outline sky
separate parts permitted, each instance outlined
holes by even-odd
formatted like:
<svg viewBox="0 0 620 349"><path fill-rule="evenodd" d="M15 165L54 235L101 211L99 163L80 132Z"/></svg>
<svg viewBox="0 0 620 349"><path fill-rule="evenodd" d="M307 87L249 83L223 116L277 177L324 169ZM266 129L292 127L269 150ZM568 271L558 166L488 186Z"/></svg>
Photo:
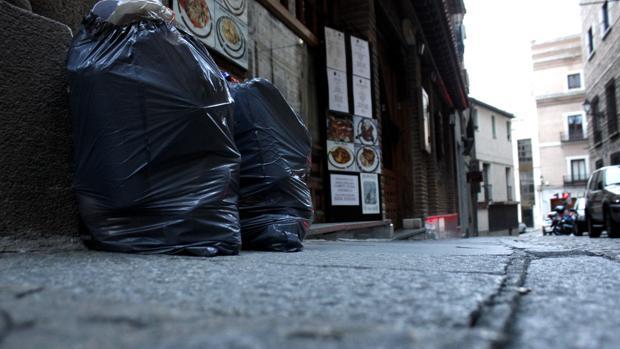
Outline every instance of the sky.
<svg viewBox="0 0 620 349"><path fill-rule="evenodd" d="M579 0L465 0L466 12L464 20L466 34L465 49L465 65L468 71L470 84L470 96L514 114L518 117L528 119L535 115L535 107L532 95L532 85L531 81L532 71L530 47L533 40L542 41L573 34L581 33L581 25Z"/></svg>

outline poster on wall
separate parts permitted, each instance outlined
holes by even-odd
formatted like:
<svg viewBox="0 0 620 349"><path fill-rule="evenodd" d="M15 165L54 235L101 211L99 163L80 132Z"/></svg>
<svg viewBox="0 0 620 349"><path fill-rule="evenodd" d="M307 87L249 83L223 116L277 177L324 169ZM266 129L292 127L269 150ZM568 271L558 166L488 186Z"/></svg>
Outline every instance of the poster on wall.
<svg viewBox="0 0 620 349"><path fill-rule="evenodd" d="M377 121L374 119L363 117L353 116L353 123L354 137L355 143L367 145L378 145L378 134Z"/></svg>
<svg viewBox="0 0 620 349"><path fill-rule="evenodd" d="M171 5L175 15L177 26L183 30L195 36L209 47L220 53L236 64L247 69L248 64L247 43L247 0L174 0Z"/></svg>
<svg viewBox="0 0 620 349"><path fill-rule="evenodd" d="M372 173L381 173L381 155L380 148L376 146L371 146L356 144L355 147L355 159L357 169L361 172Z"/></svg>
<svg viewBox="0 0 620 349"><path fill-rule="evenodd" d="M356 76L365 78L370 80L370 61L368 41L363 40L357 37L351 36L350 41L352 61L352 74Z"/></svg>
<svg viewBox="0 0 620 349"><path fill-rule="evenodd" d="M346 175L332 174L330 176L331 198L331 202L332 206L359 206L359 192L358 175Z"/></svg>
<svg viewBox="0 0 620 349"><path fill-rule="evenodd" d="M371 88L371 84L369 79L353 76L352 83L353 81L353 90L354 110L354 114L360 116L368 117L372 117L372 109Z"/></svg>
<svg viewBox="0 0 620 349"><path fill-rule="evenodd" d="M327 72L328 82L329 104L329 109L333 111L337 111L347 113L349 113L348 93L346 73L341 71L327 68Z"/></svg>
<svg viewBox="0 0 620 349"><path fill-rule="evenodd" d="M332 141L327 141L327 146L328 168L331 171L340 171L355 172L357 171L357 167L355 159L355 148L353 143L338 142Z"/></svg>
<svg viewBox="0 0 620 349"><path fill-rule="evenodd" d="M381 213L379 198L379 183L377 174L372 174L362 173L360 175L362 198L362 214L377 214Z"/></svg>
<svg viewBox="0 0 620 349"><path fill-rule="evenodd" d="M327 27L325 27L325 34L326 56L326 67L340 71L345 73L347 69L346 64L345 37L344 33Z"/></svg>

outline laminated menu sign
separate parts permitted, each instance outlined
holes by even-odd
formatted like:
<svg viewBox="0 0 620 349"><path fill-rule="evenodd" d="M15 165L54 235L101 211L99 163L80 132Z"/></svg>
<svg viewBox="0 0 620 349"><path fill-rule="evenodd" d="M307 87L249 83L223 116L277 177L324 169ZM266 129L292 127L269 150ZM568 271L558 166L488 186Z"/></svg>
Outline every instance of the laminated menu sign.
<svg viewBox="0 0 620 349"><path fill-rule="evenodd" d="M351 36L350 39L351 48L352 64L352 73L353 75L370 79L370 68L369 49L368 42L357 37Z"/></svg>
<svg viewBox="0 0 620 349"><path fill-rule="evenodd" d="M330 110L348 113L349 112L348 95L347 80L346 73L341 71L327 68L327 73L328 82L329 104L329 108Z"/></svg>
<svg viewBox="0 0 620 349"><path fill-rule="evenodd" d="M325 28L325 34L326 56L326 67L334 69L344 72L347 70L346 63L345 40L344 41L345 36L342 32L326 27Z"/></svg>
<svg viewBox="0 0 620 349"><path fill-rule="evenodd" d="M380 214L379 191L378 174L371 174L363 173L360 174L362 197L362 214Z"/></svg>
<svg viewBox="0 0 620 349"><path fill-rule="evenodd" d="M335 175L330 175L331 199L332 206L359 206L359 190L358 175Z"/></svg>
<svg viewBox="0 0 620 349"><path fill-rule="evenodd" d="M360 116L368 117L372 117L372 105L370 84L370 80L361 77L353 76L353 88L354 110L354 114Z"/></svg>

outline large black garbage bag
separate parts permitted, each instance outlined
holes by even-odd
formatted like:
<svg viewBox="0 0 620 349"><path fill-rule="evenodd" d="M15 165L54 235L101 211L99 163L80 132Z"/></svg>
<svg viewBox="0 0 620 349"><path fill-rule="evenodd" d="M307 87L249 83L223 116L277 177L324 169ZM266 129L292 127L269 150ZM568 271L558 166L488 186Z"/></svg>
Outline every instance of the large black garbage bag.
<svg viewBox="0 0 620 349"><path fill-rule="evenodd" d="M270 82L263 79L255 79L244 83L231 85L231 93L235 101L234 121L235 140L241 155L240 191L239 206L243 247L249 249L296 252L303 248L302 241L309 228L312 215L312 204L310 191L306 184L311 148L311 140L307 129L300 118L291 108L279 92Z"/></svg>
<svg viewBox="0 0 620 349"><path fill-rule="evenodd" d="M74 184L84 231L81 236L90 248L113 251L182 254L209 256L220 254L237 254L240 247L240 231L237 205L240 156L234 142L232 131L232 100L226 82L204 46L190 36L175 29L173 25L162 20L142 19L127 26L115 26L90 13L74 40L68 58L71 109L73 120L76 171Z"/></svg>

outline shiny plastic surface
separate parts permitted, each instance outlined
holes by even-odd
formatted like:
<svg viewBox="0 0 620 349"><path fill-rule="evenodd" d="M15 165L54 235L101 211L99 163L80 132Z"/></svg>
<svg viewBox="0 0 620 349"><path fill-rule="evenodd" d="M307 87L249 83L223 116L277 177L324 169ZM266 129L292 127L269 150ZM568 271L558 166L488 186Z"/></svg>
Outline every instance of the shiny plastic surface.
<svg viewBox="0 0 620 349"><path fill-rule="evenodd" d="M84 242L91 248L124 252L163 253L208 256L220 254L237 254L241 243L237 204L240 155L234 143L232 131L232 100L226 82L203 44L163 20L143 19L126 26L116 26L90 14L74 39L68 58L70 101L74 132L75 176L74 185L83 226L81 230Z"/></svg>
<svg viewBox="0 0 620 349"><path fill-rule="evenodd" d="M250 249L294 252L303 249L302 242L309 228L312 216L312 205L311 196L306 180L308 174L311 149L311 140L307 129L300 118L291 108L280 93L268 80L255 79L244 83L231 85L231 92L235 102L235 140L242 157L239 206L243 248Z"/></svg>

